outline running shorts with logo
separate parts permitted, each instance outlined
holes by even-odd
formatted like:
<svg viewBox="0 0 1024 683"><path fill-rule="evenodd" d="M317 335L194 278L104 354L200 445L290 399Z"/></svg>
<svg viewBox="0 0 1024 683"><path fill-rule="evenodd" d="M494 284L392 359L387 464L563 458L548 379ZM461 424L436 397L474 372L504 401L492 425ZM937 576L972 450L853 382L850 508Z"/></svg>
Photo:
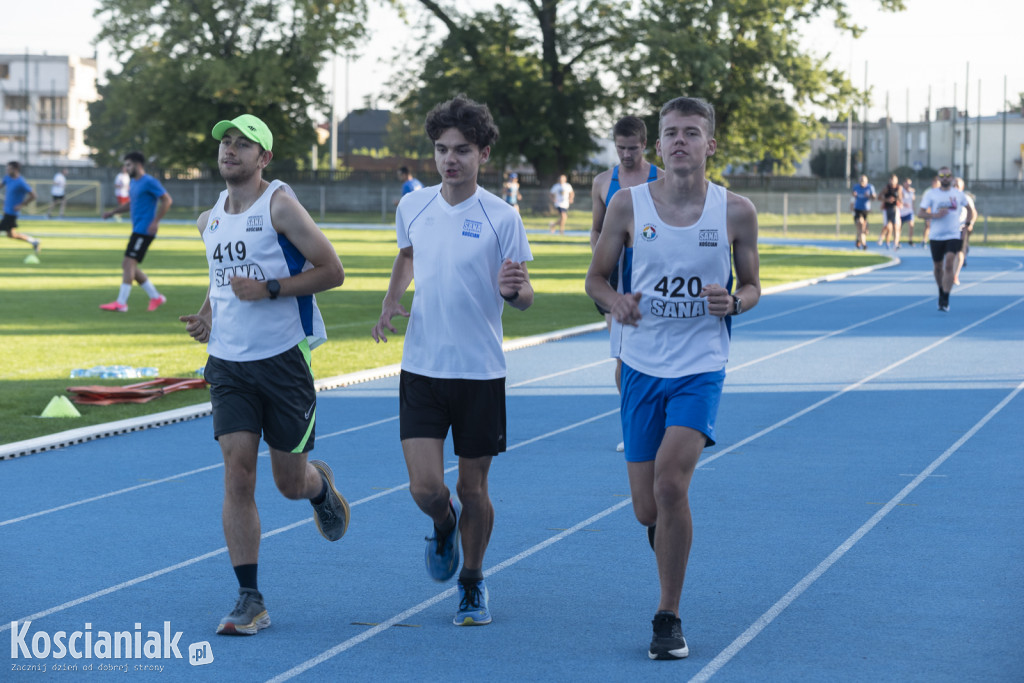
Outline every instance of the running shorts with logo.
<svg viewBox="0 0 1024 683"><path fill-rule="evenodd" d="M204 372L205 379L210 383L215 438L231 433L245 431L262 434L264 441L272 448L286 452L305 453L313 450L315 437L316 393L310 363L308 342L304 341L280 354L265 359L249 361L228 361L210 356Z"/></svg>
<svg viewBox="0 0 1024 683"><path fill-rule="evenodd" d="M493 456L506 450L506 425L505 378L478 380L430 377L403 370L400 376L400 440L418 438L445 439L451 428L455 455L468 458Z"/></svg>
<svg viewBox="0 0 1024 683"><path fill-rule="evenodd" d="M671 426L687 427L705 435L707 447L715 444L715 424L726 373L724 369L676 378L660 378L644 374L623 363L621 379L621 419L627 462L644 462L654 460L667 428Z"/></svg>

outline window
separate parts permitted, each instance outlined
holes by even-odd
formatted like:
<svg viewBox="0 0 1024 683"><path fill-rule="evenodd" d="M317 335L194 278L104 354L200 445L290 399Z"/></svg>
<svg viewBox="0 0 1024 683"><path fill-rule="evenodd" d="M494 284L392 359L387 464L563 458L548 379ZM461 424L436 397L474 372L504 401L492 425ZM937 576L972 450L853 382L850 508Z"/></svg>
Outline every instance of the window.
<svg viewBox="0 0 1024 683"><path fill-rule="evenodd" d="M9 64L5 63L0 63L0 79L6 80L10 77Z"/></svg>
<svg viewBox="0 0 1024 683"><path fill-rule="evenodd" d="M39 117L41 121L62 121L67 119L67 97L62 97L43 96L39 98Z"/></svg>
<svg viewBox="0 0 1024 683"><path fill-rule="evenodd" d="M919 150L923 151L927 149L927 131L919 131Z"/></svg>
<svg viewBox="0 0 1024 683"><path fill-rule="evenodd" d="M909 151L913 149L913 136L912 132L908 131L906 135L906 150Z"/></svg>
<svg viewBox="0 0 1024 683"><path fill-rule="evenodd" d="M28 111L28 97L25 95L11 95L9 94L4 96L4 108L13 111Z"/></svg>

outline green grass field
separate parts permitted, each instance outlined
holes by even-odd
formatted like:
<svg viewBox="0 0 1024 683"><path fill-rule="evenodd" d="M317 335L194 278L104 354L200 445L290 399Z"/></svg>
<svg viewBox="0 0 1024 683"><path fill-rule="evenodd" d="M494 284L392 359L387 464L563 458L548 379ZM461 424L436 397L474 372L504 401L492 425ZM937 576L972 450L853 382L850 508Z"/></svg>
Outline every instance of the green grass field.
<svg viewBox="0 0 1024 683"><path fill-rule="evenodd" d="M23 221L22 230L42 238L41 263L30 266L22 261L30 251L24 243L6 239L0 240L0 283L3 314L0 323L6 351L0 364L0 443L9 443L68 429L133 417L208 401L208 392L201 390L182 391L142 405L79 406L82 418L38 418L51 397L66 394L66 387L81 384L121 385L141 380L70 379L72 369L114 364L158 368L162 377L192 376L206 361L205 347L187 337L177 316L195 312L202 303L208 283L203 246L193 225L165 224L144 263L144 269L169 302L155 313L146 312L146 295L136 286L126 314L102 312L97 305L115 299L120 280L120 264L129 229L128 223L94 222ZM391 230L326 230L345 266L346 280L341 288L317 296L331 339L313 353L314 373L321 378L400 362L402 334L385 344L375 344L369 333L377 318L396 250L394 234ZM525 313L508 308L504 320L506 338L514 338L601 321L582 285L591 253L585 236L530 235L534 258L529 270L537 295L535 305ZM879 262L884 258L873 254L761 245L761 275L764 288ZM571 229L589 229L590 215L572 211ZM527 217L527 228L546 228L545 217ZM403 333L405 320L395 320L396 327Z"/></svg>

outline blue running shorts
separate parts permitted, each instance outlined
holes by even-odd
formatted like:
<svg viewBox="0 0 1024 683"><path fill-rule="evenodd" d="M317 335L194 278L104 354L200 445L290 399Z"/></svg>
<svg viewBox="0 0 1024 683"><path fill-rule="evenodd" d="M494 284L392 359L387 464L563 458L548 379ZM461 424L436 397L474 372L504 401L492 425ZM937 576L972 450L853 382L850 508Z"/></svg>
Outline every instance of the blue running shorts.
<svg viewBox="0 0 1024 683"><path fill-rule="evenodd" d="M621 418L625 447L626 460L630 462L644 462L654 460L667 428L671 426L687 427L705 434L707 447L715 444L715 425L726 369L669 379L650 376L633 369L623 362L621 380Z"/></svg>

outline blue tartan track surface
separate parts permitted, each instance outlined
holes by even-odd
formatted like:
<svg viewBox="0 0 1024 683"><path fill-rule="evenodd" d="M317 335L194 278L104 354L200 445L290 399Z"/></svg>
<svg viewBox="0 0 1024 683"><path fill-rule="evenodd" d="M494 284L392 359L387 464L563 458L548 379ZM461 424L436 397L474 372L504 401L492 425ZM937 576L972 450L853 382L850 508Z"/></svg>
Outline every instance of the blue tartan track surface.
<svg viewBox="0 0 1024 683"><path fill-rule="evenodd" d="M606 332L595 312L595 325L511 345L508 357L508 451L494 460L489 483L497 519L484 566L494 622L486 627L455 628L456 587L429 580L422 560L430 523L411 500L398 434L398 381L393 369L321 382L314 456L329 462L353 512L348 534L336 544L319 537L309 504L285 500L275 489L264 449L256 492L263 532L258 580L273 624L253 637L217 637L215 627L234 604L237 586L220 528L223 466L208 412L110 430L24 454L0 450L0 610L1 680L27 681L64 673L66 678L179 680L584 681L1024 681L1024 340L1024 252L973 247L947 313L940 312L927 249L904 247L889 265L766 293L757 307L734 321L731 357L718 420L719 444L705 451L690 489L695 535L680 613L691 656L683 661L655 662L646 657L659 590L654 556L632 512L621 441L620 419ZM150 645L138 658L96 656L104 632ZM76 653L92 640L92 658L55 655L75 637ZM456 463L448 439L447 478L454 490Z"/></svg>

